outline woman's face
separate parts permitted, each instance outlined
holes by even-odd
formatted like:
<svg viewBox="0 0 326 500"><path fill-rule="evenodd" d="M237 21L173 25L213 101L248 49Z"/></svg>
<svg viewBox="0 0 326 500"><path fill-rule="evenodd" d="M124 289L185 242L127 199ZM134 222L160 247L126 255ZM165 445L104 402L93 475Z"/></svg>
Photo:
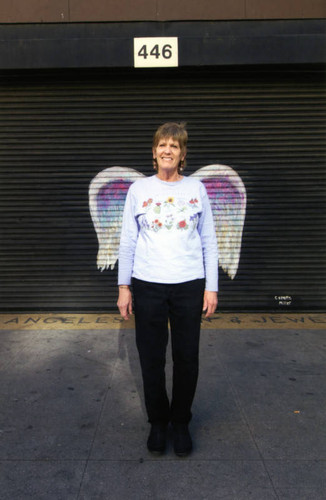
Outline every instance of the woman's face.
<svg viewBox="0 0 326 500"><path fill-rule="evenodd" d="M153 158L157 160L157 165L158 171L166 170L170 172L174 171L178 171L178 167L181 160L184 160L186 154L181 152L181 149L178 141L171 138L161 138L156 148L153 148Z"/></svg>

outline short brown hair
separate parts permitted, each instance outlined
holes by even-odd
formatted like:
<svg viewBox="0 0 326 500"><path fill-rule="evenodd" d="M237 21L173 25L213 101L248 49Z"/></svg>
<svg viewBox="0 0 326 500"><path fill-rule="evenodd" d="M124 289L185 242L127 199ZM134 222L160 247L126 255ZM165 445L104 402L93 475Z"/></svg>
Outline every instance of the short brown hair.
<svg viewBox="0 0 326 500"><path fill-rule="evenodd" d="M188 135L186 128L186 123L182 122L180 123L172 122L168 122L163 124L158 128L153 137L153 148L157 148L158 144L162 138L172 138L173 140L178 141L182 154L185 154L187 145ZM184 167L185 165L185 159L184 161Z"/></svg>

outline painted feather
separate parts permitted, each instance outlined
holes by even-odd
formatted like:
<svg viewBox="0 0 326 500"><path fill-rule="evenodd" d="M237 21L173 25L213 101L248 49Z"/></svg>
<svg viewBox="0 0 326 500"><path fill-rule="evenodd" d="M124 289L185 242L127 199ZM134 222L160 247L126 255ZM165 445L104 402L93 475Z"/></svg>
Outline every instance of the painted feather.
<svg viewBox="0 0 326 500"><path fill-rule="evenodd" d="M242 235L246 210L246 189L240 177L231 167L223 165L208 165L197 170L192 176L197 178L205 185L211 205L215 224L219 250L219 264L232 280L237 272L239 262L241 247Z"/></svg>
<svg viewBox="0 0 326 500"><path fill-rule="evenodd" d="M89 189L89 203L92 220L96 231L99 245L97 260L97 266L102 271L109 268L113 269L118 258L119 246L124 206L127 193L130 185L136 180L145 176L132 168L114 166L106 169L102 171L91 181Z"/></svg>

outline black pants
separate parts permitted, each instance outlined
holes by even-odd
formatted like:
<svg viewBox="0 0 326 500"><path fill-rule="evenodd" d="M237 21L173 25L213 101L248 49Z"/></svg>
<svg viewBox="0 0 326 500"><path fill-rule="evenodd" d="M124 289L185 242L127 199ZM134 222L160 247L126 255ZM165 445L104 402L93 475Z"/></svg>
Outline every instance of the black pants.
<svg viewBox="0 0 326 500"><path fill-rule="evenodd" d="M160 422L165 423L169 422L188 423L192 417L191 408L196 388L198 376L198 363L200 326L205 280L200 279L178 284L163 284L146 282L133 278L133 285L136 332L136 342L140 359L144 388L145 402L149 422L154 423ZM170 321L173 368L173 385L171 406L170 406L166 390L165 375L166 348L168 343L168 321Z"/></svg>

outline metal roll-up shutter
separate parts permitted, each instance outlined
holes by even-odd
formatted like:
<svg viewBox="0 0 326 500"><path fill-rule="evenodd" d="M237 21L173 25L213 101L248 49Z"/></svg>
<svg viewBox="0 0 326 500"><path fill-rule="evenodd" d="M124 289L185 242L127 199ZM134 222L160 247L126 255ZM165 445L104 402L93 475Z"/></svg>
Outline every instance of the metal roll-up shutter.
<svg viewBox="0 0 326 500"><path fill-rule="evenodd" d="M220 287L220 308L226 311L309 311L324 310L326 305L325 224L325 144L326 102L323 70L315 67L225 68L220 67L161 70L115 70L2 72L0 93L1 229L0 272L1 276L0 311L115 311L117 269L99 272L96 267L97 241L88 208L88 187L95 174L108 167L118 165L134 168L148 175L152 174L151 153L152 132L165 120L187 121L190 135L187 172L192 173L202 166L218 163L231 166L240 176L246 187L247 207L238 272L233 281L221 270Z"/></svg>

